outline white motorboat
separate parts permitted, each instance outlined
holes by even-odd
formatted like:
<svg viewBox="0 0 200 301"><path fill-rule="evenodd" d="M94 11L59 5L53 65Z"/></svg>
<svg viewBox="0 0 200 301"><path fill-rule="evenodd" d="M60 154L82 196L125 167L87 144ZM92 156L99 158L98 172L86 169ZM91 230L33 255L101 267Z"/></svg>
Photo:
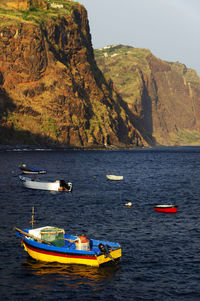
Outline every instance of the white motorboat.
<svg viewBox="0 0 200 301"><path fill-rule="evenodd" d="M72 183L70 182L67 183L63 180L57 180L54 182L49 182L39 181L35 180L35 178L32 179L27 177L21 176L19 176L20 179L26 188L35 189L47 190L52 191L59 191L72 192Z"/></svg>

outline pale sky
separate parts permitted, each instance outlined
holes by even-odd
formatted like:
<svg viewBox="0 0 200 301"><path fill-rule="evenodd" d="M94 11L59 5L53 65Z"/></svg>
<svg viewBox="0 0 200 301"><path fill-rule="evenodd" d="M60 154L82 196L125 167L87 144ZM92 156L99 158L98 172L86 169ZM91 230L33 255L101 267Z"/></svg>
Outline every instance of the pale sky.
<svg viewBox="0 0 200 301"><path fill-rule="evenodd" d="M194 68L200 76L200 0L110 0L77 0L87 8L93 47L96 49L109 45L121 44L141 48L149 48L154 55L163 60L173 62L177 61L184 64L189 68Z"/></svg>

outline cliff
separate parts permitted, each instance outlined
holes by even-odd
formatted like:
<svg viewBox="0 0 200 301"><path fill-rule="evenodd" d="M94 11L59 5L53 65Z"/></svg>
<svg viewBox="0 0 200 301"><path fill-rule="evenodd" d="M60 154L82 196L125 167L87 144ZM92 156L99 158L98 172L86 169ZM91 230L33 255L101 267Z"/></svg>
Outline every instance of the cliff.
<svg viewBox="0 0 200 301"><path fill-rule="evenodd" d="M122 45L106 47L95 51L95 58L92 46L87 13L84 7L76 2L65 0L54 1L50 0L18 0L7 1L1 0L0 5L0 144L24 144L86 148L100 148L168 145L200 145L200 79L194 70L188 69L184 64L166 62L156 58L148 49L139 49Z"/></svg>
<svg viewBox="0 0 200 301"><path fill-rule="evenodd" d="M106 47L95 51L96 60L99 67L107 78L111 83L118 95L118 98L126 102L126 114L133 118L133 123L146 141L151 145L200 145L200 79L194 70L187 68L184 64L167 62L157 58L147 49L139 49L127 46L118 45Z"/></svg>
<svg viewBox="0 0 200 301"><path fill-rule="evenodd" d="M147 144L134 125L131 118L127 115L123 106L123 102L110 87L95 62L88 22L87 13L83 6L73 1L59 1L59 7L50 6L54 2L49 0L47 8L43 9L44 1L40 1L39 7L27 11L13 10L7 10L1 5L0 12L0 126L0 143L13 144L35 144L86 148L91 147L117 147L142 146ZM13 8L13 2L19 3L24 1L9 1Z"/></svg>

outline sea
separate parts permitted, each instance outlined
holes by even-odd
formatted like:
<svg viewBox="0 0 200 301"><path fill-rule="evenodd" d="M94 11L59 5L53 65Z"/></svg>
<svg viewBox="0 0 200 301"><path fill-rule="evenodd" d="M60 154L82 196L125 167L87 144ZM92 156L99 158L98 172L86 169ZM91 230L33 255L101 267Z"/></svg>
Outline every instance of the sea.
<svg viewBox="0 0 200 301"><path fill-rule="evenodd" d="M180 301L184 300L191 301L200 300L200 147L168 147L164 148L125 150L65 150L18 148L0 150L0 294L1 300L36 300L63 300L104 301L139 300ZM34 227L53 226L64 228L66 232L76 235L84 233L90 238L111 241L120 243L122 248L122 259L120 265L111 265L98 268L76 265L63 265L55 263L45 263L35 261L28 257L14 231L14 226L22 229L31 227L32 210L34 206ZM18 177L21 173L18 167L23 163L35 168L47 169L47 174L37 176L38 180L51 181L62 179L73 183L73 192L69 193L32 190L24 187ZM155 204L174 204L178 206L178 211L174 214L157 212L153 209ZM106 174L123 175L123 181L111 181L106 178ZM128 202L132 203L131 208L124 206Z"/></svg>

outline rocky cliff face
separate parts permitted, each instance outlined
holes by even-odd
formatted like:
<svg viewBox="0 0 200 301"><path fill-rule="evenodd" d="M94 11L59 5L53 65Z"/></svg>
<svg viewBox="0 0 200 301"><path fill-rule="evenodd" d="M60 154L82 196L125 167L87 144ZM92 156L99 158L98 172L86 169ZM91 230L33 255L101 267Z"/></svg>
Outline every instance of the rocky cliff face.
<svg viewBox="0 0 200 301"><path fill-rule="evenodd" d="M121 99L117 99L116 95L106 81L97 66L94 57L86 10L80 4L64 0L62 10L56 9L22 12L18 11L14 14L4 10L0 10L0 122L0 143L41 144L74 147L104 147L115 146L119 147L139 145L141 146L146 144L145 140L134 126L132 120L126 113Z"/></svg>
<svg viewBox="0 0 200 301"><path fill-rule="evenodd" d="M191 145L200 144L200 79L194 70L187 69L185 65L178 63L171 63L163 61L153 56L149 50L123 46L111 46L100 50L96 50L96 56L97 64L108 79L110 78L119 98L126 102L126 113L132 117L134 125L150 145Z"/></svg>
<svg viewBox="0 0 200 301"><path fill-rule="evenodd" d="M36 144L85 148L100 147L122 147L168 145L188 145L200 143L200 80L195 71L188 69L183 64L166 62L158 59L148 50L122 46L114 46L96 51L96 62L94 57L86 9L78 3L66 0L60 1L58 6L51 0L18 0L6 1L2 0L0 4L0 143L13 144ZM19 11L16 7L23 4L28 6L26 11ZM10 5L8 10L4 9ZM33 9L29 10L31 4Z"/></svg>

